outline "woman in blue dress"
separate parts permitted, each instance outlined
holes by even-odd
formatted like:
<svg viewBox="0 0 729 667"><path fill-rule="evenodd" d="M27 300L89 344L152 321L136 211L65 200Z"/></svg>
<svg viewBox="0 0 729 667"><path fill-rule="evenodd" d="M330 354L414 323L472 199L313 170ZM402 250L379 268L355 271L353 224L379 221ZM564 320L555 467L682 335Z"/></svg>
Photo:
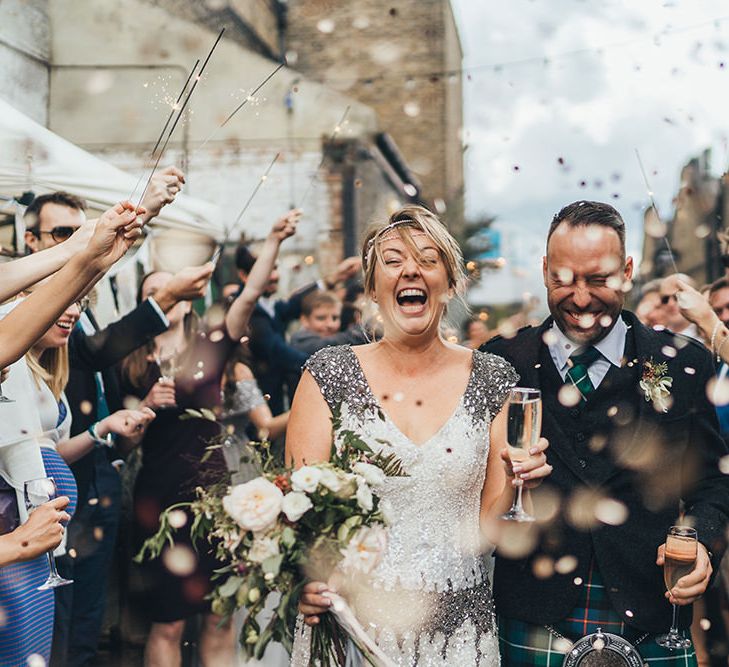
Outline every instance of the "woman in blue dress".
<svg viewBox="0 0 729 667"><path fill-rule="evenodd" d="M34 472L24 472L21 480L16 469L14 479L0 481L0 496L7 502L1 513L12 521L19 515L16 490L22 489L22 482L34 477L53 477L59 495L71 499L66 510L72 516L77 504L76 482L68 464L84 455L111 433L140 439L147 424L155 415L150 411L120 410L94 425L92 432L70 437L71 413L63 390L68 380L68 361L67 342L84 305L76 302L69 307L24 357L10 367L10 376L16 375L9 394L17 405L17 420L30 425L28 441L24 444L27 454L39 447L43 466ZM46 580L49 573L48 558L44 555L32 560L0 568L0 665L25 667L33 655L41 656L47 664L50 658L54 616L54 590L37 590ZM54 552L58 557L66 552L65 538Z"/></svg>

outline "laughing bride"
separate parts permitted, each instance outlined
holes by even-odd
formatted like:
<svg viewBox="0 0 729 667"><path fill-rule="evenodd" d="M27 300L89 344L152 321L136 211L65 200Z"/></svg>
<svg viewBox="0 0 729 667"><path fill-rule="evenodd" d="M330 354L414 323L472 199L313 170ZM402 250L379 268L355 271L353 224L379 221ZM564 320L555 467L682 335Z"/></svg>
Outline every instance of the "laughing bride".
<svg viewBox="0 0 729 667"><path fill-rule="evenodd" d="M341 428L357 432L374 450L397 455L405 471L406 477L388 477L379 492L391 509L388 545L382 561L364 585L344 593L368 632L394 663L403 667L453 665L468 667L499 665L498 645L489 573L482 554L481 523L489 515L507 508L516 484L534 484L551 472L544 453L548 443L543 438L515 476L507 456L505 400L518 378L512 367L499 357L447 343L439 333L448 302L464 287L463 259L457 243L434 214L419 206L406 206L368 234L362 250L366 294L378 305L385 333L378 342L353 348L348 346L326 348L309 359L294 399L287 434L287 456L296 466L329 459L332 411L341 410ZM298 626L291 663L296 667L309 666L310 629L329 608L331 584L308 582L299 604L304 624Z"/></svg>

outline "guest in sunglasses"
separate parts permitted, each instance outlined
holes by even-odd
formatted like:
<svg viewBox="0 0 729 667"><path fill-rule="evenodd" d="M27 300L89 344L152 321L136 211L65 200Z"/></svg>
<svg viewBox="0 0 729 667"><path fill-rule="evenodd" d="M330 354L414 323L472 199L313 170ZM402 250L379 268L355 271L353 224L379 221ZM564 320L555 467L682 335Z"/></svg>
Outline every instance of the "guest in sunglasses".
<svg viewBox="0 0 729 667"><path fill-rule="evenodd" d="M660 305L657 312L659 323L672 332L684 335L702 342L702 338L697 326L684 317L679 307L676 296L677 288L677 282L680 281L695 289L696 287L695 281L686 274L676 273L663 279L659 290L660 300Z"/></svg>

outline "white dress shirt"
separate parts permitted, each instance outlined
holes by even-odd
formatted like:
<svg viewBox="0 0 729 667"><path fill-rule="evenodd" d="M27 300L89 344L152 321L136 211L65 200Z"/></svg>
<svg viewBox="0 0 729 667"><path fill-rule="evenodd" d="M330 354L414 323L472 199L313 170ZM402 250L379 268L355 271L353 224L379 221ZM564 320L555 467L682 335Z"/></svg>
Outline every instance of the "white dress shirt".
<svg viewBox="0 0 729 667"><path fill-rule="evenodd" d="M610 331L606 336L593 346L602 354L588 369L588 375L593 385L596 389L607 374L612 364L620 369L625 349L626 336L628 328L623 319L619 317ZM587 346L575 343L564 334L554 322L545 337L551 357L563 380L566 380L569 367L568 360L571 355L583 352Z"/></svg>

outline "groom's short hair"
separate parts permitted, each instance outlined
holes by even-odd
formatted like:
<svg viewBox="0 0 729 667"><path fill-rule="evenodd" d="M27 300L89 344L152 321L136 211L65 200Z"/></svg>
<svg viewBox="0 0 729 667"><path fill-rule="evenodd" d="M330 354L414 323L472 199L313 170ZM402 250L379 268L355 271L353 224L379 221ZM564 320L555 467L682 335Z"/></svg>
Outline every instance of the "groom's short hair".
<svg viewBox="0 0 729 667"><path fill-rule="evenodd" d="M567 205L560 210L552 219L547 238L547 246L552 235L558 226L563 222L573 227L592 225L598 225L609 228L615 231L619 237L622 254L625 258L625 224L619 212L611 205L600 202L580 200Z"/></svg>

